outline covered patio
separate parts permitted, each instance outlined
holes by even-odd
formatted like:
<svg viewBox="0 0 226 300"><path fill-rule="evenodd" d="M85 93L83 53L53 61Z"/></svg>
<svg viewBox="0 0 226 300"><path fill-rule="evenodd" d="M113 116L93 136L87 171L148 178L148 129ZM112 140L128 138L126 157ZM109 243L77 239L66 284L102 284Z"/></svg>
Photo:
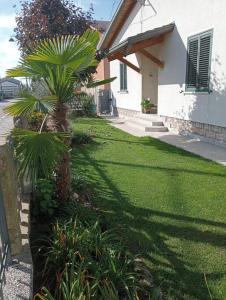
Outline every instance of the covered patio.
<svg viewBox="0 0 226 300"><path fill-rule="evenodd" d="M136 72L142 75L142 79L141 77L142 83L141 98L150 98L151 101L157 108L158 104L158 74L159 68L162 69L164 68L164 61L159 57L160 47L164 42L166 36L174 30L175 24L171 23L166 25L129 37L116 45L113 45L109 50L107 56L109 61L118 60L125 64ZM137 64L133 63L130 58L132 55L136 55Z"/></svg>

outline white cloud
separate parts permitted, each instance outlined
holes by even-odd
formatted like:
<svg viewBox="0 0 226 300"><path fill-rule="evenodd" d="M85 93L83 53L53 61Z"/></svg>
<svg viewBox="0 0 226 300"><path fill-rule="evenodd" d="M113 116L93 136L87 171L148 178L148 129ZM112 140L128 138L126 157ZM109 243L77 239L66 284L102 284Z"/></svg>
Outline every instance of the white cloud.
<svg viewBox="0 0 226 300"><path fill-rule="evenodd" d="M16 25L15 19L15 15L0 15L0 29L7 28L11 28L13 29Z"/></svg>
<svg viewBox="0 0 226 300"><path fill-rule="evenodd" d="M10 42L9 41L10 38L13 34L13 28L14 30L16 24L15 21L15 16L13 15L0 15L0 75L1 77L5 76L5 73L7 69L11 68L16 66L18 62L20 54L17 48L17 47L16 43Z"/></svg>
<svg viewBox="0 0 226 300"><path fill-rule="evenodd" d="M1 40L0 45L0 76L3 77L5 76L5 73L7 69L11 68L16 66L18 62L20 54L17 48L17 45L14 43L9 42L7 37L7 39Z"/></svg>

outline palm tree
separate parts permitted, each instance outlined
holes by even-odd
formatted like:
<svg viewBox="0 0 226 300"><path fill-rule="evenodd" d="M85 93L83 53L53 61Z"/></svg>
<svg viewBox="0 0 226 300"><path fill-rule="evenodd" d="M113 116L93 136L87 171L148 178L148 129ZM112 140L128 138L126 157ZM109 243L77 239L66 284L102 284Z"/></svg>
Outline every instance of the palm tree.
<svg viewBox="0 0 226 300"><path fill-rule="evenodd" d="M70 162L69 151L66 150L70 143L70 139L68 134L68 123L67 118L68 108L67 104L72 98L75 83L80 83L79 74L88 68L97 65L98 62L95 60L96 48L99 38L98 32L93 30L88 30L81 36L62 36L40 42L32 53L22 58L19 64L16 68L8 70L7 75L11 77L27 77L33 80L43 80L52 96L41 99L37 99L30 95L26 95L22 100L18 101L11 105L6 109L9 114L16 116L26 116L34 111L38 111L43 112L46 116L41 127L39 132L35 134L29 131L17 130L15 134L18 141L18 154L21 158L22 163L20 167L20 174L29 174L34 181L40 174L47 176L55 167L56 172L58 195L62 201L68 200L70 193ZM50 114L54 125L54 132L42 132L43 125ZM60 139L64 138L61 142L64 147L60 147ZM38 151L34 148L38 146ZM59 150L57 155L56 150Z"/></svg>

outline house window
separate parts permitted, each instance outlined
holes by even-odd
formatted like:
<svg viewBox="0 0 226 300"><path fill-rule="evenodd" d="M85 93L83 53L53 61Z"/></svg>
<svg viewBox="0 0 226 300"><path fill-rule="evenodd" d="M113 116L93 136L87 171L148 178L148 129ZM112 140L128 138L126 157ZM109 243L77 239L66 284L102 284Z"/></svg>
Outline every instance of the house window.
<svg viewBox="0 0 226 300"><path fill-rule="evenodd" d="M212 30L204 33L188 38L188 50L187 61L186 84L186 91L195 91L200 92L204 91L209 91L210 75L211 59L212 37Z"/></svg>
<svg viewBox="0 0 226 300"><path fill-rule="evenodd" d="M120 62L120 91L126 91L127 89L127 68L126 64Z"/></svg>

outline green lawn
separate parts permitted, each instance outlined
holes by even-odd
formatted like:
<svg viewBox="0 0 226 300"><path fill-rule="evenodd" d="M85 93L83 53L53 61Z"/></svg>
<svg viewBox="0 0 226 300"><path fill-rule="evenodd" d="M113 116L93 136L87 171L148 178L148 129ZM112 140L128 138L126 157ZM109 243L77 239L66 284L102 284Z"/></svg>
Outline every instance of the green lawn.
<svg viewBox="0 0 226 300"><path fill-rule="evenodd" d="M78 132L90 133L95 136L95 143L77 147L72 153L72 169L84 172L95 190L96 195L94 201L95 205L102 209L108 220L114 227L118 227L122 236L128 243L132 250L145 256L151 268L155 283L161 287L164 292L166 299L210 299L204 278L205 273L213 299L226 299L226 168L204 159L151 138L137 138L112 127L103 120L95 118L81 118L73 122L73 128Z"/></svg>

